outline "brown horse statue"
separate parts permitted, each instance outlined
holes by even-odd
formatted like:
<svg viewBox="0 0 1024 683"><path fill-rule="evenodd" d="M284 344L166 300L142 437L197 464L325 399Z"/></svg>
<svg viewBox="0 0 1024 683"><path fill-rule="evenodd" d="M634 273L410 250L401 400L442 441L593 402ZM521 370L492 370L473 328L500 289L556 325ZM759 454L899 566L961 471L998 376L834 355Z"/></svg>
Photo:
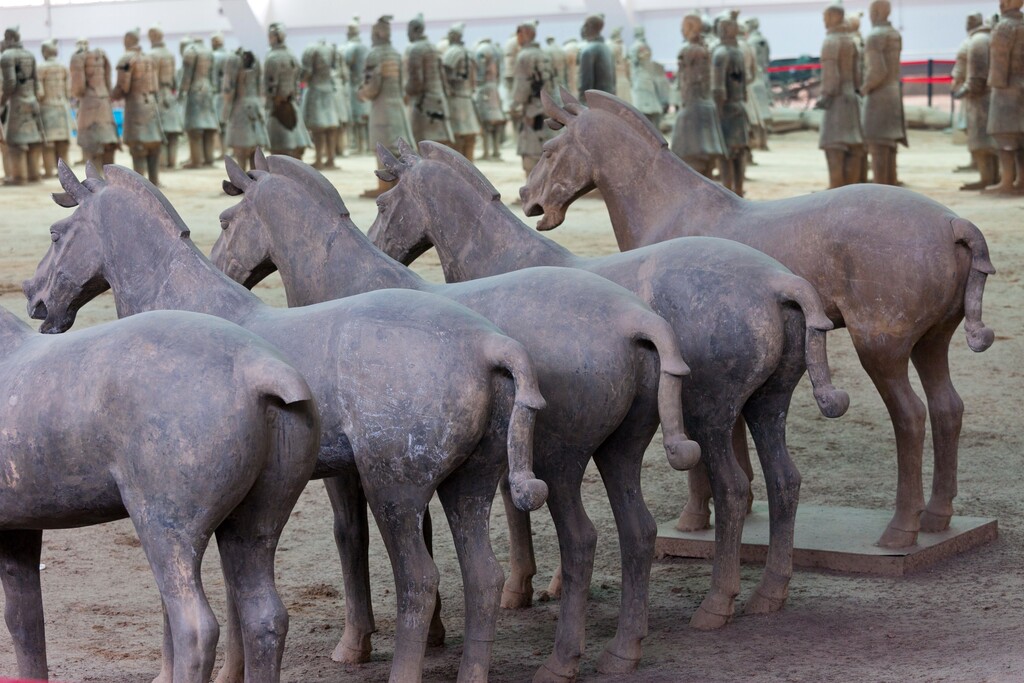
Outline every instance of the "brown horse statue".
<svg viewBox="0 0 1024 683"><path fill-rule="evenodd" d="M61 332L72 326L78 309L110 287L121 318L154 309L182 309L210 313L242 325L276 346L307 380L320 408L322 436L315 476L323 477L334 509L336 535L348 592L369 598L367 502L390 554L399 596L392 681L419 681L439 576L424 539L423 520L433 492L438 493L451 525L469 599L465 650L485 661L490 653L503 574L490 545L489 510L499 480L507 469L515 504L527 510L542 505L547 487L531 473L534 415L543 405L532 365L522 345L504 336L483 317L446 299L418 291L377 292L317 306L294 309L274 309L216 269L189 239L189 230L160 191L136 173L119 166L105 166L105 182L89 167L89 177L83 185L62 162L59 176L66 193L54 196L58 204L78 209L51 227L53 242L25 287L31 317L43 320L42 331ZM243 649L236 632L241 604L229 609L229 638L221 681L240 681L244 672ZM372 622L357 624L362 637L343 638L343 647L362 652L374 627ZM244 668L246 678L257 674Z"/></svg>
<svg viewBox="0 0 1024 683"><path fill-rule="evenodd" d="M634 108L611 95L588 91L586 107L569 96L562 107L547 97L544 102L551 125L565 130L545 145L543 157L520 192L527 215L544 214L537 229L551 229L562 223L568 205L596 186L605 200L620 249L624 251L682 236L703 235L722 237L745 243L775 258L816 287L833 325L848 329L861 362L885 402L895 430L898 469L896 511L878 543L884 547L903 547L915 544L919 530L934 532L948 528L957 488L957 453L964 406L951 381L948 365L949 340L965 316L968 346L979 353L991 345L995 335L980 319L985 278L994 272L984 237L976 226L935 201L901 188L862 184L791 198L759 202L744 200L698 174L668 150L663 136ZM935 460L932 495L926 507L921 483L925 420L930 414ZM908 371L911 360L919 373L928 401L927 411L910 384Z"/></svg>
<svg viewBox="0 0 1024 683"><path fill-rule="evenodd" d="M60 337L38 335L6 309L0 310L0 573L6 600L5 614L21 678L48 679L40 573L42 531L91 525L131 517L154 575L163 604L165 637L173 652L168 672L176 682L208 682L214 666L219 627L201 584L201 564L211 536L215 533L227 590L235 605L251 681L277 682L289 618L274 585L274 557L280 534L317 461L319 421L313 396L303 377L269 344L237 326L210 316L178 311L154 312Z"/></svg>
<svg viewBox="0 0 1024 683"><path fill-rule="evenodd" d="M612 673L635 669L647 627L648 584L657 527L640 494L640 471L644 453L657 429L660 414L667 455L676 468L693 467L699 460L699 448L684 436L680 386L685 369L672 328L632 293L596 275L565 268L536 268L458 284L433 285L376 249L352 221L336 190L318 170L289 157L256 155L254 171L247 175L232 161L227 161L226 191L242 196L240 203L221 213L222 234L213 248L212 260L238 281L251 286L275 268L279 271L291 305L307 304L389 287L426 291L446 296L479 312L526 348L534 362L547 408L536 417L535 473L550 486L549 506L561 549L564 585L554 650L534 680L566 680L576 676L584 640L585 612L597 540L596 531L583 507L580 489L585 468L592 458L601 473L615 515L622 557L622 597L617 634L601 655L599 669ZM534 573L529 517L506 505L510 527L512 570L503 595L506 607L526 603L533 597L530 578Z"/></svg>
<svg viewBox="0 0 1024 683"><path fill-rule="evenodd" d="M381 172L398 183L376 200L380 211L368 235L388 255L408 265L429 247L435 248L448 281L470 280L533 266L564 266L593 272L633 291L672 325L691 371L682 387L686 431L702 446L703 466L689 472L690 496L677 526L684 531L708 527L709 503L714 492L716 545L711 592L690 622L701 628L716 628L729 620L740 584L740 544L752 472L742 424L734 441L733 426L745 419L755 439L768 486L771 515L771 538L765 574L746 608L748 612L769 612L783 607L792 573L792 549L800 476L786 448L785 427L792 392L807 367L822 414L835 418L847 410L849 398L832 387L825 349L825 331L832 327L813 288L773 259L743 244L715 238L681 238L612 256L581 258L523 224L500 200L499 193L475 166L449 148L432 142L420 142L421 157L403 142L400 160L381 150Z"/></svg>

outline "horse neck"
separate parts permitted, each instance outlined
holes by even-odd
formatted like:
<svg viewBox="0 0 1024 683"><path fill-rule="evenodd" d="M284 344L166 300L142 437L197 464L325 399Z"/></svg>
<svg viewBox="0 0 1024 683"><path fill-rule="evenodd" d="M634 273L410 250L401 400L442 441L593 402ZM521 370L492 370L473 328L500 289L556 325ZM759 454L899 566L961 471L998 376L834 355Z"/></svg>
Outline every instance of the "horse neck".
<svg viewBox="0 0 1024 683"><path fill-rule="evenodd" d="M595 183L605 201L620 250L630 250L652 242L648 226L660 224L664 219L665 205L664 196L673 198L673 211L677 213L680 201L684 208L679 218L685 218L686 223L698 226L710 219L736 207L742 200L730 191L699 174L681 160L664 145L659 146L617 123L614 130L605 130L598 139L605 141L589 146Z"/></svg>
<svg viewBox="0 0 1024 683"><path fill-rule="evenodd" d="M4 307L0 306L0 359L7 357L19 346L33 335L31 328Z"/></svg>
<svg viewBox="0 0 1024 683"><path fill-rule="evenodd" d="M433 207L426 212L430 237L438 254L447 282L457 282L500 274L532 266L566 266L575 258L570 252L551 240L541 235L518 219L512 211L501 202L480 195L471 188L462 186L455 188L448 187L445 192L432 193L428 196L442 197L445 204L444 210Z"/></svg>
<svg viewBox="0 0 1024 683"><path fill-rule="evenodd" d="M106 237L107 268L106 275L114 295L118 317L124 317L150 310L186 310L212 315L236 322L244 321L261 303L257 297L217 269L187 236L176 237L164 225L131 225L132 235L118 239L111 234Z"/></svg>
<svg viewBox="0 0 1024 683"><path fill-rule="evenodd" d="M274 235L275 252L274 259L285 287L290 306L313 304L375 290L392 288L403 289L422 289L428 286L420 276L377 249L347 216L335 215L317 220L294 221L295 225L286 225L282 222L276 223L282 230Z"/></svg>

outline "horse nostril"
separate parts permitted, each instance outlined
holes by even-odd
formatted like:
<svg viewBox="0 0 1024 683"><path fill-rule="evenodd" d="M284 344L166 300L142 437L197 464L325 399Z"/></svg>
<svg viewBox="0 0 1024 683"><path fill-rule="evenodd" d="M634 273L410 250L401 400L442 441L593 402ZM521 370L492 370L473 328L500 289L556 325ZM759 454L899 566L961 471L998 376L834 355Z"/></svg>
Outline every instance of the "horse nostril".
<svg viewBox="0 0 1024 683"><path fill-rule="evenodd" d="M47 316L47 309L45 304L41 299L29 302L29 317L36 320L45 320Z"/></svg>

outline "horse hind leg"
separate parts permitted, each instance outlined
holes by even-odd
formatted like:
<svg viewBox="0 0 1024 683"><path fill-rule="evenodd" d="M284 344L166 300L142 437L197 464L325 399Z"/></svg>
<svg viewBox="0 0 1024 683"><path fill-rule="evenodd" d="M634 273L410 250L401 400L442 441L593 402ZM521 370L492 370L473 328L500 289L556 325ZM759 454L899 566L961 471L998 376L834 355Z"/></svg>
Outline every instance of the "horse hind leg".
<svg viewBox="0 0 1024 683"><path fill-rule="evenodd" d="M48 678L43 611L39 570L39 564L41 555L42 531L34 530L9 530L0 532L0 575L5 595L5 620L13 641L19 676L23 678L44 680Z"/></svg>
<svg viewBox="0 0 1024 683"><path fill-rule="evenodd" d="M895 339L899 347L872 347L869 341L857 334L851 326L855 346L862 364L878 391L889 413L896 437L897 479L896 512L878 542L880 547L899 548L914 545L920 528L920 514L924 507L921 469L925 426L925 406L912 388L908 373L909 369L910 345Z"/></svg>
<svg viewBox="0 0 1024 683"><path fill-rule="evenodd" d="M522 511L515 507L512 498L507 476L501 478L499 486L502 496L509 532L510 571L502 590L501 607L507 609L523 609L531 606L533 597L532 579L537 572L530 519L530 513Z"/></svg>
<svg viewBox="0 0 1024 683"><path fill-rule="evenodd" d="M913 348L911 358L922 382L927 399L934 451L934 470L931 496L921 516L921 530L927 532L939 532L948 528L953 512L953 500L957 493L958 446L964 409L963 402L951 382L948 360L948 347L957 325L946 326L922 338Z"/></svg>

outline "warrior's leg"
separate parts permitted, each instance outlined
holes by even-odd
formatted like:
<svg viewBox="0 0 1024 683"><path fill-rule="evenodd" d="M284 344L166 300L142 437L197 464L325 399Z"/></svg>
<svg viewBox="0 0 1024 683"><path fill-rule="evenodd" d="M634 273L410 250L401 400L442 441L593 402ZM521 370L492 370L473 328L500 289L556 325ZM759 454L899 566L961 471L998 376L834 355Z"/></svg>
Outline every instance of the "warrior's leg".
<svg viewBox="0 0 1024 683"><path fill-rule="evenodd" d="M27 169L27 178L29 182L38 182L40 179L40 170L44 148L43 143L37 143L28 146Z"/></svg>
<svg viewBox="0 0 1024 683"><path fill-rule="evenodd" d="M54 178L57 158L57 154L55 146L51 143L44 145L42 157L43 167L43 178Z"/></svg>

